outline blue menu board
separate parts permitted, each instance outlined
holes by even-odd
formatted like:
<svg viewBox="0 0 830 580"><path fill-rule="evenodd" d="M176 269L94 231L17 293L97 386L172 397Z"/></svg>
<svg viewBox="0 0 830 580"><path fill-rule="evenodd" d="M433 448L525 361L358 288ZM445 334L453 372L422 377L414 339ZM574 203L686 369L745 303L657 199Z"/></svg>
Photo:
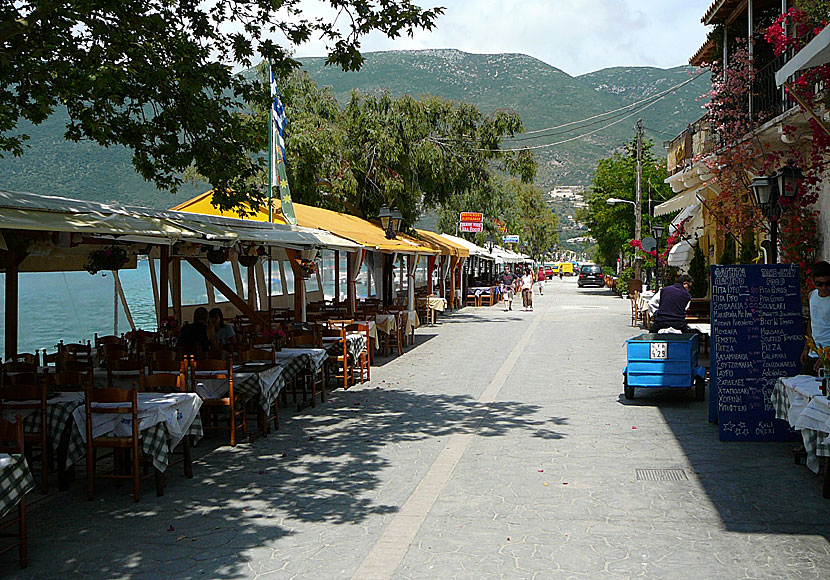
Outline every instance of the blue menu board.
<svg viewBox="0 0 830 580"><path fill-rule="evenodd" d="M797 264L755 265L711 266L710 418L718 422L720 441L779 441L794 440L796 435L786 422L775 418L770 396L778 377L798 375L801 369L800 358L804 343L804 326L802 316L799 270Z"/></svg>

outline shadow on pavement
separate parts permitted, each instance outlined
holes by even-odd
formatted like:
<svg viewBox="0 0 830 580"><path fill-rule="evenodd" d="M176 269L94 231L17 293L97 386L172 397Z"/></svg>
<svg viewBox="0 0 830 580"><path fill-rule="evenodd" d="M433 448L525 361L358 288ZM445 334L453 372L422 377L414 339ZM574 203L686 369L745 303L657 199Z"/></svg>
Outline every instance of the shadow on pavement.
<svg viewBox="0 0 830 580"><path fill-rule="evenodd" d="M821 479L824 475L815 475L805 467L794 465L792 451L796 443L747 443L719 441L717 425L708 422L708 396L706 402L696 402L689 391L678 389L636 389L635 400L627 400L620 394L619 403L629 406L657 406L681 447L694 472L690 477L697 477L719 514L725 529L745 533L805 534L822 536L830 541L830 501L822 498Z"/></svg>
<svg viewBox="0 0 830 580"><path fill-rule="evenodd" d="M146 484L140 502L133 505L127 486L103 485L92 503L85 500L83 472L69 491L30 509L30 567L18 572L13 553L0 557L0 569L11 578L57 578L73 576L103 578L169 577L179 579L202 578L236 578L250 575L254 565L281 556L275 549L278 539L281 553L292 548L291 536L306 523L325 522L332 526L361 524L371 516L396 513L430 464L428 458L400 472L399 450L415 442L432 439L439 448L452 434L473 432L482 437L500 437L517 430L550 440L564 437L552 427L568 423L564 417L545 418L536 416L541 407L516 401L499 401L483 405L470 395L421 394L404 388L367 387L333 392L328 402L300 416L291 417L284 411L281 430L251 444L219 447L195 462L193 480L184 479L178 468L171 469L165 497L157 498ZM394 502L381 504L375 500L381 493ZM320 547L332 541L321 537ZM307 544L297 549L311 550Z"/></svg>

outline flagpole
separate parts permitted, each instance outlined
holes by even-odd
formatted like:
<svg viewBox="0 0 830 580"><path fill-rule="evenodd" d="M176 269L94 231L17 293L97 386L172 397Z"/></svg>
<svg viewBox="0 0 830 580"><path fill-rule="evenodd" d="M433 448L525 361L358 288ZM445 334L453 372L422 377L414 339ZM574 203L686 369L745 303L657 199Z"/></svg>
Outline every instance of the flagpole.
<svg viewBox="0 0 830 580"><path fill-rule="evenodd" d="M273 215L272 192L273 187L272 180L273 170L272 166L273 160L272 154L273 140L273 99L269 106L268 141L268 211L269 223L273 223ZM268 245L268 328L271 329L272 319L272 282L273 278L272 271L272 246ZM273 75L270 58L268 62L269 82L269 92L271 89L271 84L273 81Z"/></svg>

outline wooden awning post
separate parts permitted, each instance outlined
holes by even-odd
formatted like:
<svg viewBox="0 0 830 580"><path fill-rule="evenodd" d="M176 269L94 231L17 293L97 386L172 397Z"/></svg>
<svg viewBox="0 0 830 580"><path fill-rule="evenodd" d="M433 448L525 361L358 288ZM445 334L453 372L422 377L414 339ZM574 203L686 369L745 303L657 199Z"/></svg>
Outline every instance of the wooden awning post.
<svg viewBox="0 0 830 580"><path fill-rule="evenodd" d="M300 264L301 262L301 254L298 250L287 249L285 250L294 278L294 295L295 317L295 322L305 322L305 282Z"/></svg>
<svg viewBox="0 0 830 580"><path fill-rule="evenodd" d="M170 257L169 259L170 250L170 246L160 246L160 278L159 285L160 289L159 306L159 311L161 320L167 318L169 314L168 308L169 298L169 269Z"/></svg>
<svg viewBox="0 0 830 580"><path fill-rule="evenodd" d="M435 255L430 255L428 258L427 278L428 282L428 290L429 294L433 294L433 273L435 266L436 259Z"/></svg>
<svg viewBox="0 0 830 580"><path fill-rule="evenodd" d="M351 274L354 268L353 261L357 258L357 254L354 252L349 252L347 255L347 292L348 310L351 317L355 314L356 290L356 285L352 283Z"/></svg>
<svg viewBox="0 0 830 580"><path fill-rule="evenodd" d="M22 257L14 254L10 258L5 273L5 355L7 360L11 357L17 354L18 344L18 324L19 320L18 316L19 302L19 265L22 261Z"/></svg>
<svg viewBox="0 0 830 580"><path fill-rule="evenodd" d="M181 273L181 258L175 257L170 260L171 271L170 282L173 305L174 315L180 322L183 320L182 307L182 296Z"/></svg>
<svg viewBox="0 0 830 580"><path fill-rule="evenodd" d="M451 279L450 286L450 299L451 303L450 308L451 310L455 308L456 298L456 278L459 259L457 256L452 256L450 262Z"/></svg>
<svg viewBox="0 0 830 580"><path fill-rule="evenodd" d="M334 253L334 304L339 306L340 300L340 254L339 250L335 250Z"/></svg>
<svg viewBox="0 0 830 580"><path fill-rule="evenodd" d="M256 311L252 310L247 302L237 294L206 265L201 260L194 258L187 258L187 262L200 274L206 279L224 296L236 307L253 322L266 323Z"/></svg>

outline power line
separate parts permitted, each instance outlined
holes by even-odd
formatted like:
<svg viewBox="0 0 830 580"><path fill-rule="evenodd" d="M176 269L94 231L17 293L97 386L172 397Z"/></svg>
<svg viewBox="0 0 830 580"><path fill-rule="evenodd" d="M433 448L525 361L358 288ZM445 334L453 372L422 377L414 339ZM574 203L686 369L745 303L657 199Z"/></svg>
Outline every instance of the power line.
<svg viewBox="0 0 830 580"><path fill-rule="evenodd" d="M636 107L653 99L658 99L670 93L675 91L703 75L707 71L702 71L694 76L672 87L640 100L611 111L604 112L584 119L570 122L560 125L538 130L528 131L520 134L520 137L524 137L530 135L559 129L610 115ZM512 138L506 137L507 140L517 140L519 137Z"/></svg>

